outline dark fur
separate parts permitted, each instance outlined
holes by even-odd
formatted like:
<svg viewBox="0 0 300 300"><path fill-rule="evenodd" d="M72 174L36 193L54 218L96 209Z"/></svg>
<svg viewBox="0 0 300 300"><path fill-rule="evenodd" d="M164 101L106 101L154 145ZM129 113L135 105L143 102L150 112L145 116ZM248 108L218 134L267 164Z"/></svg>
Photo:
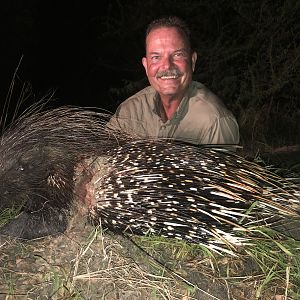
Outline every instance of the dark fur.
<svg viewBox="0 0 300 300"><path fill-rule="evenodd" d="M103 154L108 148L118 143L117 139L104 130L104 125L109 115L72 107L62 107L55 109L41 111L37 108L30 110L5 130L1 138L0 153L0 163L1 167L0 176L1 180L0 193L0 210L25 203L23 209L19 216L1 229L0 233L16 237L28 239L63 232L66 228L73 200L74 174L74 169L78 162L85 157Z"/></svg>

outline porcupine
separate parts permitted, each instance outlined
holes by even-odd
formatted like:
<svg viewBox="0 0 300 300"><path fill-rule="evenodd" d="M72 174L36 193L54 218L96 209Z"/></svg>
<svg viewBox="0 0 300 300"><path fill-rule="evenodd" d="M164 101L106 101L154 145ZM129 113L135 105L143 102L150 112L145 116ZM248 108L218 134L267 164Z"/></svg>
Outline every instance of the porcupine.
<svg viewBox="0 0 300 300"><path fill-rule="evenodd" d="M247 161L236 154L219 147L189 145L184 143L161 140L140 140L131 138L118 132L106 131L103 120L109 116L84 109L68 107L62 107L57 109L30 112L24 115L2 135L0 152L2 192L1 209L8 207L16 200L25 202L23 212L14 220L2 228L0 233L28 239L61 232L66 229L74 198L88 206L89 218L94 225L101 224L116 232L127 232L142 235L150 233L184 240L194 243L202 243L215 250L222 250L222 244L239 245L245 241L239 235L237 230L250 230L263 223L270 224L275 217L299 217L299 189L288 181L253 163ZM81 173L81 180L74 181L74 169Z"/></svg>

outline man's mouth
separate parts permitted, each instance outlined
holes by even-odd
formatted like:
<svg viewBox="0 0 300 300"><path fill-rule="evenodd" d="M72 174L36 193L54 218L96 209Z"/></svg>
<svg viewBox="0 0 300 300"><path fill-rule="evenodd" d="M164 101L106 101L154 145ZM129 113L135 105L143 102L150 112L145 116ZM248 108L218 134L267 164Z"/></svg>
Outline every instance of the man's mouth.
<svg viewBox="0 0 300 300"><path fill-rule="evenodd" d="M176 79L180 76L176 76L175 75L171 76L162 76L159 78L165 80L172 79Z"/></svg>
<svg viewBox="0 0 300 300"><path fill-rule="evenodd" d="M165 80L176 79L183 75L178 69L170 69L172 70L167 70L161 71L156 74L156 78Z"/></svg>

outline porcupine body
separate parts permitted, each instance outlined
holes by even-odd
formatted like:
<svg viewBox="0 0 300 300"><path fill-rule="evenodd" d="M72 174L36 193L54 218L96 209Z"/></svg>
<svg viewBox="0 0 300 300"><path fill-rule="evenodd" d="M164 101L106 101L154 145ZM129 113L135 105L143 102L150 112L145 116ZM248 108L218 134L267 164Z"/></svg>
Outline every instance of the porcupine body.
<svg viewBox="0 0 300 300"><path fill-rule="evenodd" d="M175 142L151 141L132 141L109 152L108 159L103 168L103 160L98 166L100 171L94 171L95 175L89 186L91 200L90 217L94 224L101 224L115 231L132 233L141 235L152 234L203 244L217 251L226 251L226 246L232 247L242 244L245 240L237 232L248 230L249 237L258 226L270 224L284 218L292 218L299 219L300 213L300 191L297 186L256 164L246 160L236 154L221 148L206 146L196 146Z"/></svg>
<svg viewBox="0 0 300 300"><path fill-rule="evenodd" d="M93 224L101 224L116 232L128 232L136 234L152 234L181 239L195 243L202 243L218 250L222 243L236 245L244 241L236 232L253 228L259 224L272 222L274 216L298 218L299 214L299 190L289 182L248 161L229 151L207 146L196 146L173 142L130 139L122 134L104 130L104 124L108 116L79 108L63 107L46 111L34 111L26 114L4 132L1 138L0 154L1 172L1 195L0 210L10 207L14 204L24 203L23 210L19 216L1 229L0 233L28 239L62 232L66 229L75 194L77 200L88 206L89 215ZM75 171L81 173L80 180L74 180Z"/></svg>
<svg viewBox="0 0 300 300"><path fill-rule="evenodd" d="M108 115L103 113L85 110L74 107L62 107L54 109L42 110L43 104L38 104L30 108L2 133L0 144L0 178L1 182L0 191L0 212L12 207L23 206L21 213L9 223L0 229L0 234L26 239L30 239L56 233L63 232L66 228L73 203L74 183L74 171L79 161L86 157L100 155L115 143L116 139L103 130Z"/></svg>

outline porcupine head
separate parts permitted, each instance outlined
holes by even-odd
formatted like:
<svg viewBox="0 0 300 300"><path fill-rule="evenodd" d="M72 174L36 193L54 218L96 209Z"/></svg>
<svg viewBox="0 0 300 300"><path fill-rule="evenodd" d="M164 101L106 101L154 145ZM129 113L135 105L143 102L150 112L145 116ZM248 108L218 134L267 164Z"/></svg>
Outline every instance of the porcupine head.
<svg viewBox="0 0 300 300"><path fill-rule="evenodd" d="M16 121L4 131L1 137L0 152L0 214L12 208L19 211L18 215L0 228L1 235L27 239L31 239L64 232L67 226L73 199L73 185L74 167L88 146L87 142L94 135L90 127L97 126L77 110L66 108L41 112L35 110L28 115Z"/></svg>
<svg viewBox="0 0 300 300"><path fill-rule="evenodd" d="M55 233L62 232L66 229L68 215L72 199L73 179L73 163L66 158L65 152L45 144L42 140L34 144L28 142L12 144L10 138L14 133L9 131L9 136L2 138L0 152L0 176L1 180L0 193L0 211L3 212L12 209L19 212L17 216L7 224L0 229L1 234L7 235L19 238L30 239ZM23 135L19 131L16 135Z"/></svg>
<svg viewBox="0 0 300 300"><path fill-rule="evenodd" d="M54 109L42 110L38 107L30 110L15 121L3 131L0 142L0 214L13 207L20 210L17 216L0 228L0 235L11 236L26 239L31 239L64 232L67 226L73 204L74 192L74 176L78 169L79 162L88 157L99 156L119 142L103 129L109 115L101 112L96 112L73 107L61 107Z"/></svg>

